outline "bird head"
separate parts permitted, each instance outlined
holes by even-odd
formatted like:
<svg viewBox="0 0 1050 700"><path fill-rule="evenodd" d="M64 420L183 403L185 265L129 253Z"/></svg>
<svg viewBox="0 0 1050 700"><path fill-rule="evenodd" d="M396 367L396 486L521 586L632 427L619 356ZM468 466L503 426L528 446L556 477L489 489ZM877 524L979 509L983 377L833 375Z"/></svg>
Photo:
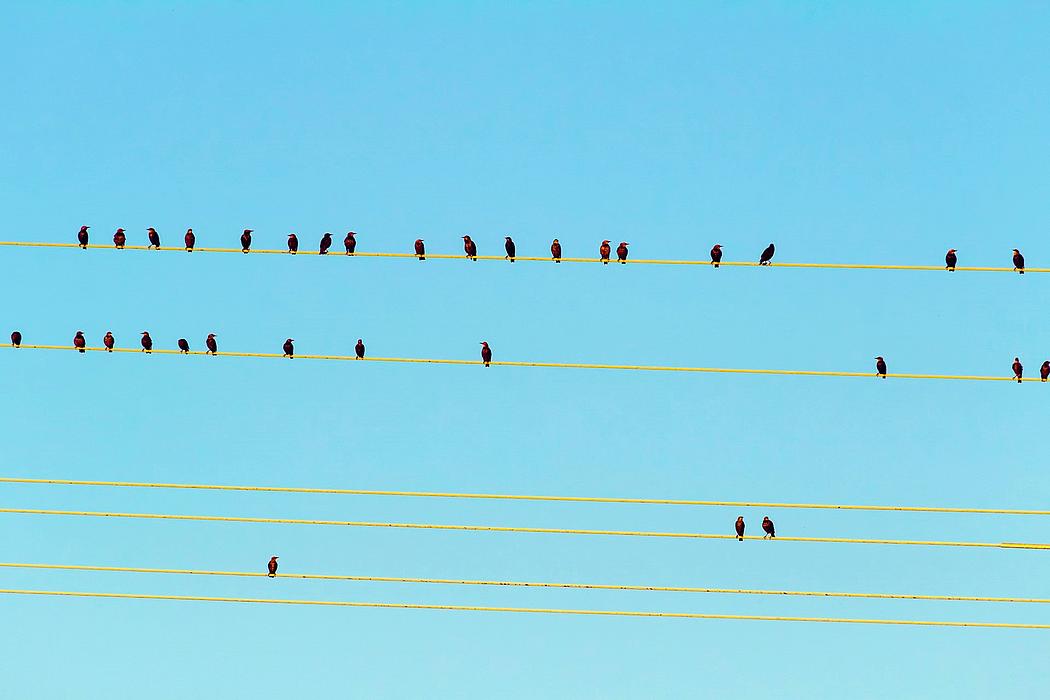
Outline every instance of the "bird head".
<svg viewBox="0 0 1050 700"><path fill-rule="evenodd" d="M126 231L122 228L118 228L116 231L116 233L123 233Z"/></svg>
<svg viewBox="0 0 1050 700"><path fill-rule="evenodd" d="M1014 360L1015 363L1019 362L1019 358L1017 357L1015 357Z"/></svg>
<svg viewBox="0 0 1050 700"><path fill-rule="evenodd" d="M882 360L885 359L881 356L876 356L875 359L878 360Z"/></svg>
<svg viewBox="0 0 1050 700"><path fill-rule="evenodd" d="M722 247L722 245L720 244L716 244L712 247L715 249L721 249Z"/></svg>
<svg viewBox="0 0 1050 700"><path fill-rule="evenodd" d="M947 252L950 254L956 253L958 251L955 249L949 249Z"/></svg>
<svg viewBox="0 0 1050 700"><path fill-rule="evenodd" d="M143 335L147 336L149 335L148 331L144 331L140 334Z"/></svg>
<svg viewBox="0 0 1050 700"><path fill-rule="evenodd" d="M90 227L88 226L82 226L81 228L81 232L83 232L87 231Z"/></svg>
<svg viewBox="0 0 1050 700"><path fill-rule="evenodd" d="M1020 251L1017 249L1013 249L1012 252L1016 255L1020 254Z"/></svg>
<svg viewBox="0 0 1050 700"><path fill-rule="evenodd" d="M510 241L513 239L509 236L506 236L505 239L506 241Z"/></svg>
<svg viewBox="0 0 1050 700"><path fill-rule="evenodd" d="M607 245L611 242L607 239L602 241L602 245Z"/></svg>
<svg viewBox="0 0 1050 700"><path fill-rule="evenodd" d="M625 242L621 242L620 245L625 247L629 245L629 243Z"/></svg>
<svg viewBox="0 0 1050 700"><path fill-rule="evenodd" d="M555 238L554 240L553 238L553 243L559 243L559 239Z"/></svg>
<svg viewBox="0 0 1050 700"><path fill-rule="evenodd" d="M212 339L216 337L216 334L208 334L207 338Z"/></svg>
<svg viewBox="0 0 1050 700"><path fill-rule="evenodd" d="M351 238L359 234L355 233L357 232L352 231L348 231L346 235Z"/></svg>
<svg viewBox="0 0 1050 700"><path fill-rule="evenodd" d="M465 235L461 237L463 238L461 239L470 241L470 236L466 235Z"/></svg>
<svg viewBox="0 0 1050 700"><path fill-rule="evenodd" d="M362 343L363 341L360 337L357 341L357 343Z"/></svg>
<svg viewBox="0 0 1050 700"><path fill-rule="evenodd" d="M331 235L333 235L329 232L325 232L323 236L325 238L331 238Z"/></svg>
<svg viewBox="0 0 1050 700"><path fill-rule="evenodd" d="M244 229L243 232L245 234L249 234L253 232L253 230L249 229Z"/></svg>
<svg viewBox="0 0 1050 700"><path fill-rule="evenodd" d="M289 232L288 237L296 237L296 234L294 233L290 233Z"/></svg>
<svg viewBox="0 0 1050 700"><path fill-rule="evenodd" d="M155 233L155 229L153 227L149 227L148 229L147 227L147 231L151 233Z"/></svg>
<svg viewBox="0 0 1050 700"><path fill-rule="evenodd" d="M488 343L484 341L483 340L480 344L483 346L487 347L488 345Z"/></svg>
<svg viewBox="0 0 1050 700"><path fill-rule="evenodd" d="M288 342L292 342L295 340L290 338L289 338L285 341Z"/></svg>
<svg viewBox="0 0 1050 700"><path fill-rule="evenodd" d="M192 228L188 228L187 231L187 233L193 233L193 229Z"/></svg>
<svg viewBox="0 0 1050 700"><path fill-rule="evenodd" d="M424 239L417 239L416 243L420 243L424 242Z"/></svg>

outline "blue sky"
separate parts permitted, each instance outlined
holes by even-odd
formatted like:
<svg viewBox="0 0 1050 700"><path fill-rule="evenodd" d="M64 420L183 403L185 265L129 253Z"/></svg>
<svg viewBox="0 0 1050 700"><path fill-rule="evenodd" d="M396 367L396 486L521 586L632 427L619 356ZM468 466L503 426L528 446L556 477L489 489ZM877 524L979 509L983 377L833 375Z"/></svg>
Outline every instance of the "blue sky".
<svg viewBox="0 0 1050 700"><path fill-rule="evenodd" d="M1017 246L1033 267L1050 265L1046 37L1050 10L1036 3L636 3L136 4L31 3L7 8L0 34L8 56L0 133L4 240L71 241L82 223L104 242L119 225L140 245L151 225L170 243L192 225L201 245L235 246L241 228L254 228L257 247L279 247L293 230L308 249L326 232L359 231L359 250L408 252L418 236L435 252L457 253L466 232L490 255L512 234L521 255L544 254L556 235L568 256L594 254L602 238L630 241L635 258L699 257L721 242L728 260L753 260L772 239L781 261L936 263L954 246L963 265L1006 265ZM3 351L0 356L6 476L682 498L1045 508L1050 481L1038 452L1050 389L1040 385L680 375ZM348 353L359 336L377 356L476 358L481 339L502 359L869 371L882 354L892 371L1005 374L1017 354L1031 374L1050 353L1050 334L1042 322L1045 276L526 264L23 249L3 249L3 322L33 343L67 343L79 327L94 345L108 329L126 346L147 328L160 348L216 332L223 349L274 352L291 336L300 352ZM5 689L14 697L256 696L296 693L384 697L612 697L722 695L741 697L1023 696L1047 688L1050 637L1041 632L562 617L3 597ZM5 516L0 517L5 561L259 570L273 553L290 572L1046 597L1047 557L1020 551L678 541ZM511 503L3 486L4 506L345 519L726 532L740 513L756 528L767 513L783 535L1050 541L1042 518ZM617 592L520 590L2 570L1 587L187 594L796 615L1050 622L1043 606L797 599Z"/></svg>

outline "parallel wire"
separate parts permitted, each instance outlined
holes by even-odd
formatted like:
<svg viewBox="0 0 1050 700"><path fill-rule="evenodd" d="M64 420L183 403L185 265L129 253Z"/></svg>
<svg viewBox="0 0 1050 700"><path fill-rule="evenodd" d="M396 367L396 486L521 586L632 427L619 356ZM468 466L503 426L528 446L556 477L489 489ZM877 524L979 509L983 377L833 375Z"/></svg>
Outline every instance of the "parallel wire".
<svg viewBox="0 0 1050 700"><path fill-rule="evenodd" d="M879 619L722 614L574 609L426 604L287 599L174 595L10 589L0 589L0 594L17 595L117 599L160 600L292 605L366 608L519 613L664 618L832 623L924 626L931 627L972 627L979 628L1050 629L1050 624Z"/></svg>
<svg viewBox="0 0 1050 700"><path fill-rule="evenodd" d="M353 527L518 533L589 535L666 538L731 540L738 539L736 535L722 534L644 531L503 526L419 523L405 523L254 517L110 512L42 509L0 508L0 514L58 515L63 516L223 522L315 525ZM1050 544L1001 542L1003 543L857 538L783 536L768 540L772 542L795 542L897 545L1050 550ZM762 536L753 535L743 537L748 540L765 540Z"/></svg>
<svg viewBox="0 0 1050 700"><path fill-rule="evenodd" d="M729 374L865 378L870 380L878 375L872 372L826 371L665 366L585 363L507 361L491 361L492 366L616 370ZM358 358L354 356L311 354L296 354L293 359L312 360L454 365L483 365L482 360L468 360L425 358L374 357ZM952 375L908 373L891 373L887 376L892 379L924 379L1011 382L1017 381L1013 376ZM219 356L247 358L289 359L281 353L259 353L220 351ZM76 351L75 347L64 345L21 344L18 349ZM206 351L191 351L184 353L178 350L154 348L151 354L172 355L208 355ZM116 348L111 352L144 354L142 350L133 348ZM87 352L106 352L105 347L85 347ZM1023 378L1023 382L1041 382L1039 377ZM15 350L11 345L5 344L0 346Z"/></svg>
<svg viewBox="0 0 1050 700"><path fill-rule="evenodd" d="M1050 515L1049 510L914 506L900 506L796 503L639 498L529 495L407 491L296 487L194 484L85 480L0 477L0 483L42 485L62 485L104 487L115 487L287 493L464 499L591 503L691 506L754 507L785 509L808 509L976 514L1030 515Z"/></svg>
<svg viewBox="0 0 1050 700"><path fill-rule="evenodd" d="M481 586L636 591L784 596L907 600L1044 604L1050 603L1050 598L996 597L980 596L814 591L804 591L673 586L519 581L482 580L323 574L279 573L276 578L312 580ZM268 573L256 572L156 568L0 562L0 568L85 571L232 577L268 577Z"/></svg>
<svg viewBox="0 0 1050 700"><path fill-rule="evenodd" d="M947 271L943 265L915 265L773 262L768 267L812 269L880 270L923 271ZM708 260L630 259L624 262L629 265L678 265L714 267ZM415 253L357 252L349 256L334 250L324 257L366 257L416 259ZM0 246L17 247L80 248L79 244L71 243L0 241ZM956 272L1007 272L1017 274L1013 267L957 266ZM195 247L193 253L244 253L238 248ZM467 261L466 254L440 254L427 252L426 259ZM562 257L561 261L565 263L602 263L598 257ZM730 267L759 267L759 262L741 261L722 261L719 266ZM287 250L275 249L251 249L248 254L291 255ZM554 263L554 258L535 256L516 256L515 261L524 261ZM477 255L476 260L508 262L506 256L492 255ZM150 247L138 245L125 245L126 250L154 252ZM186 252L181 246L169 246L159 249L165 252ZM118 250L110 245L91 244L88 249ZM1029 273L1050 273L1050 268L1024 268ZM296 255L319 255L318 251L300 249ZM618 260L612 259L608 264L619 264Z"/></svg>

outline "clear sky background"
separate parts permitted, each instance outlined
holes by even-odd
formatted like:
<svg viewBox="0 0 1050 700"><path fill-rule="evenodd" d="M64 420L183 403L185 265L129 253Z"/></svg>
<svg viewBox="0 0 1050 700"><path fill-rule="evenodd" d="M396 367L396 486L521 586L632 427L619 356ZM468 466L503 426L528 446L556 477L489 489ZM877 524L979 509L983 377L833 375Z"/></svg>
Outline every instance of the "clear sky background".
<svg viewBox="0 0 1050 700"><path fill-rule="evenodd" d="M140 245L150 225L172 244L192 225L202 246L235 246L241 228L254 228L257 247L280 247L291 230L311 249L324 231L359 231L359 250L405 252L422 236L432 252L458 253L466 232L490 255L512 234L522 255L544 255L556 235L568 256L595 255L601 239L628 240L635 258L703 258L717 241L729 260L753 260L772 239L780 261L939 264L952 246L964 265L1007 265L1016 246L1033 266L1049 266L1048 8L1040 3L198 3L9 4L0 31L6 57L0 128L0 240L71 241L82 223L104 244L119 225ZM727 376L1 351L3 474L12 476L674 498L1047 508L1050 480L1042 450L1050 388L1037 384ZM2 330L21 329L27 343L67 343L79 327L96 346L107 329L128 346L147 328L161 348L217 332L222 349L273 352L290 336L300 352L349 353L360 336L372 355L474 359L486 339L499 359L869 371L881 353L892 371L1008 375L1015 354L1032 374L1050 354L1046 275L488 263L3 248ZM1047 632L612 618L0 597L5 695L12 697L273 697L290 694L378 697L1015 697L1045 693L1050 677ZM1047 597L1050 560L1039 552L756 542L664 540L3 516L3 561L258 570L276 553L285 572ZM743 513L753 533L768 513L784 535L1050 542L1045 518L522 503L2 486L4 506L285 517L723 532ZM0 570L0 587L376 601L855 617L1050 622L1043 606L447 587Z"/></svg>

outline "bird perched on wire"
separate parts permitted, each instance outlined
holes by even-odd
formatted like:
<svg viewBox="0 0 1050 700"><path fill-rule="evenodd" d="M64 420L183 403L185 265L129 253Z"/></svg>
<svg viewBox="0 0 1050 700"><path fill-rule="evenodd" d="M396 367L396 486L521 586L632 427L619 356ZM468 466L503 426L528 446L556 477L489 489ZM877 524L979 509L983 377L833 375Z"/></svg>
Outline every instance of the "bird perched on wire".
<svg viewBox="0 0 1050 700"><path fill-rule="evenodd" d="M252 235L253 230L249 229L244 229L240 237L241 248L243 253L247 254L250 250L252 242Z"/></svg>
<svg viewBox="0 0 1050 700"><path fill-rule="evenodd" d="M610 256L611 251L610 242L609 240L603 240L599 248L600 258L603 264L608 264Z"/></svg>
<svg viewBox="0 0 1050 700"><path fill-rule="evenodd" d="M207 348L206 354L217 355L217 341L215 340L216 336L215 334L209 334L206 339L205 344Z"/></svg>
<svg viewBox="0 0 1050 700"><path fill-rule="evenodd" d="M288 252L292 254L296 254L298 250L299 244L297 237L295 233L288 234L288 239L287 243L288 247Z"/></svg>
<svg viewBox="0 0 1050 700"><path fill-rule="evenodd" d="M115 339L111 331L107 331L103 339L103 344L107 351L108 352L112 352L115 345Z"/></svg>
<svg viewBox="0 0 1050 700"><path fill-rule="evenodd" d="M86 341L82 330L78 330L75 335L73 340L73 344L76 349L81 353L85 353Z"/></svg>
<svg viewBox="0 0 1050 700"><path fill-rule="evenodd" d="M506 254L505 258L510 260L511 262L515 262L516 252L516 246L511 237L506 235L505 240L505 246Z"/></svg>
<svg viewBox="0 0 1050 700"><path fill-rule="evenodd" d="M1022 383L1023 371L1023 366L1020 361L1018 357L1015 357L1012 365L1012 369L1014 376L1018 383Z"/></svg>
<svg viewBox="0 0 1050 700"><path fill-rule="evenodd" d="M126 242L126 236L124 228L118 228L115 232L113 236L113 240L114 244L117 249L124 249Z"/></svg>
<svg viewBox="0 0 1050 700"><path fill-rule="evenodd" d="M89 241L89 226L82 226L78 232L77 237L79 245L82 249L86 249L88 245Z"/></svg>
<svg viewBox="0 0 1050 700"><path fill-rule="evenodd" d="M954 249L949 249L945 255L946 270L954 273L956 266L958 258L956 254L958 250Z"/></svg>
<svg viewBox="0 0 1050 700"><path fill-rule="evenodd" d="M764 517L762 524L762 529L766 534L764 538L775 538L775 529L774 524L769 517Z"/></svg>
<svg viewBox="0 0 1050 700"><path fill-rule="evenodd" d="M152 339L147 331L144 331L140 334L142 335L141 342L143 352L150 353L152 352L153 343Z"/></svg>
<svg viewBox="0 0 1050 700"><path fill-rule="evenodd" d="M462 236L464 243L464 249L467 257L471 258L472 261L476 261L477 257L477 247L475 242L471 239L469 235Z"/></svg>
<svg viewBox="0 0 1050 700"><path fill-rule="evenodd" d="M294 352L293 339L289 338L284 342L283 347L284 357L288 357L290 359L294 357Z"/></svg>
<svg viewBox="0 0 1050 700"><path fill-rule="evenodd" d="M12 346L16 347L16 348L20 346L22 341L22 334L17 330L12 332L10 337Z"/></svg>
<svg viewBox="0 0 1050 700"><path fill-rule="evenodd" d="M425 247L423 239L417 239L414 243L414 249L415 253L420 261L424 261L426 259L425 254Z"/></svg>
<svg viewBox="0 0 1050 700"><path fill-rule="evenodd" d="M735 523L735 529L737 537L739 541L743 541L744 537L745 528L745 524L743 516L739 516Z"/></svg>
<svg viewBox="0 0 1050 700"><path fill-rule="evenodd" d="M194 248L195 244L195 235L192 228L188 228L184 236L184 245L186 252L192 252Z"/></svg>
<svg viewBox="0 0 1050 700"><path fill-rule="evenodd" d="M877 376L878 376L884 379L886 378L887 370L887 366L885 361L883 357L879 356L875 358L876 362Z"/></svg>
<svg viewBox="0 0 1050 700"><path fill-rule="evenodd" d="M625 242L621 242L617 248L617 252L618 260L621 264L625 264L628 256L628 246L629 244Z"/></svg>
<svg viewBox="0 0 1050 700"><path fill-rule="evenodd" d="M721 249L722 248L721 244L715 244L710 251L711 263L715 268L719 268L723 253Z"/></svg>
<svg viewBox="0 0 1050 700"><path fill-rule="evenodd" d="M177 340L177 345L181 353L188 354L190 350L190 347L188 342L185 338L181 338Z"/></svg>
<svg viewBox="0 0 1050 700"><path fill-rule="evenodd" d="M1024 274L1025 262L1023 256L1018 249L1013 249L1013 255L1012 259L1015 272L1016 271L1020 274Z"/></svg>
<svg viewBox="0 0 1050 700"><path fill-rule="evenodd" d="M760 258L759 265L768 265L770 264L775 252L775 245L771 242L767 248L761 253Z"/></svg>
<svg viewBox="0 0 1050 700"><path fill-rule="evenodd" d="M159 250L160 248L160 238L158 232L153 228L151 227L147 229L148 240L150 245L146 249L153 248Z"/></svg>
<svg viewBox="0 0 1050 700"><path fill-rule="evenodd" d="M319 244L319 255L327 255L332 243L332 236L330 232L325 232Z"/></svg>
<svg viewBox="0 0 1050 700"><path fill-rule="evenodd" d="M1050 374L1050 361L1044 361L1040 369L1040 376L1042 382L1046 382Z"/></svg>
<svg viewBox="0 0 1050 700"><path fill-rule="evenodd" d="M272 556L267 565L268 577L273 578L275 577L278 569L278 563L277 561L279 557L275 556Z"/></svg>
<svg viewBox="0 0 1050 700"><path fill-rule="evenodd" d="M481 356L485 367L489 367L492 360L492 351L487 342L481 341Z"/></svg>
<svg viewBox="0 0 1050 700"><path fill-rule="evenodd" d="M346 255L354 255L356 248L356 233L352 231L348 231L343 241Z"/></svg>
<svg viewBox="0 0 1050 700"><path fill-rule="evenodd" d="M556 263L560 263L562 256L562 247L558 239L556 237L552 242L550 249L551 250L552 258Z"/></svg>
<svg viewBox="0 0 1050 700"><path fill-rule="evenodd" d="M363 340L359 338L355 346L356 359L363 359L365 356L365 345L363 344Z"/></svg>

